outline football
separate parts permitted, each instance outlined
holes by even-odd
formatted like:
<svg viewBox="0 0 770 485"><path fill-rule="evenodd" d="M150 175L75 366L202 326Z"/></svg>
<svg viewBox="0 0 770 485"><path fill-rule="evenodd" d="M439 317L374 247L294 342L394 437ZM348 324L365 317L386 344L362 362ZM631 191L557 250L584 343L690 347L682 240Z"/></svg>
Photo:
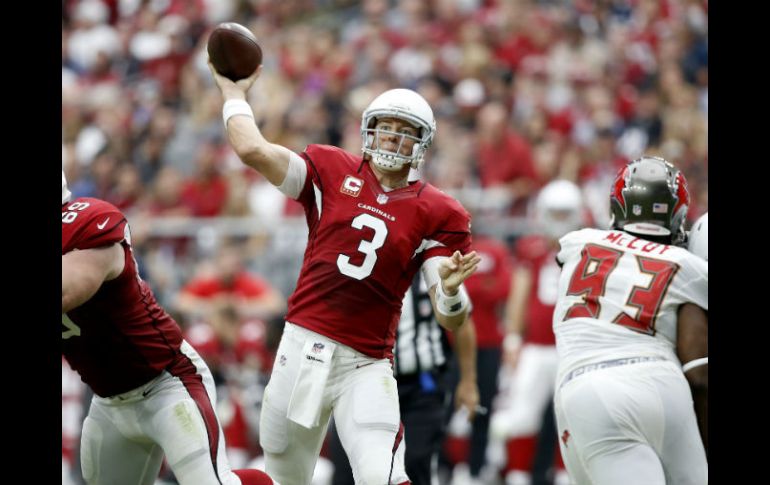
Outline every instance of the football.
<svg viewBox="0 0 770 485"><path fill-rule="evenodd" d="M262 51L253 33L245 27L237 23L229 22L219 24L212 32L208 39L207 50L211 62L218 73L234 81L248 77L258 68L262 61Z"/></svg>

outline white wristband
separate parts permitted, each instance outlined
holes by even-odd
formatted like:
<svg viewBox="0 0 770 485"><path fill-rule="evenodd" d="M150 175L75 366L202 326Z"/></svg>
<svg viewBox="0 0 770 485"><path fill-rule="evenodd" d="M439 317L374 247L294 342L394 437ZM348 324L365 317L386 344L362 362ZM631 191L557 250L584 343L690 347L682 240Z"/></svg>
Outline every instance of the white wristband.
<svg viewBox="0 0 770 485"><path fill-rule="evenodd" d="M520 348L523 340L520 334L516 333L508 333L505 337L503 341L503 347L505 351L513 351Z"/></svg>
<svg viewBox="0 0 770 485"><path fill-rule="evenodd" d="M703 357L705 358L699 358L684 364L682 368L683 372L687 372L693 368L708 364L708 357Z"/></svg>
<svg viewBox="0 0 770 485"><path fill-rule="evenodd" d="M226 129L229 118L236 115L244 115L254 119L254 114L249 104L245 100L235 99L228 100L224 103L222 112L223 120Z"/></svg>
<svg viewBox="0 0 770 485"><path fill-rule="evenodd" d="M446 316L455 316L465 311L468 307L469 299L463 287L459 288L457 293L453 296L448 296L444 293L441 281L436 286L436 302L437 310L442 314Z"/></svg>

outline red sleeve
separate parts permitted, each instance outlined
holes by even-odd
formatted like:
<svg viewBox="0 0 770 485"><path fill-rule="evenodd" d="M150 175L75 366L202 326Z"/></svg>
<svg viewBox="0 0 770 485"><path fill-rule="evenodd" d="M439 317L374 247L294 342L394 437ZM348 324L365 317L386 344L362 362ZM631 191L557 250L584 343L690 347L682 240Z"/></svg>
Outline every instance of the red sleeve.
<svg viewBox="0 0 770 485"><path fill-rule="evenodd" d="M126 220L118 210L113 214L115 218L122 217L110 227L110 223L115 219L110 220L102 231L92 231L98 225L95 223L89 228L92 232L83 239L80 249L107 246L116 243L122 242L125 238Z"/></svg>
<svg viewBox="0 0 770 485"><path fill-rule="evenodd" d="M498 292L501 298L509 294L510 290L512 274L512 265L510 256L505 246L500 245L496 256L498 260L497 270L498 284L497 286Z"/></svg>
<svg viewBox="0 0 770 485"><path fill-rule="evenodd" d="M80 198L62 207L62 254L75 249L91 249L122 242L127 236L127 220L120 210L110 203L95 198Z"/></svg>
<svg viewBox="0 0 770 485"><path fill-rule="evenodd" d="M216 281L209 278L204 278L200 279L194 279L182 288L181 292L204 298L215 295L219 290L219 286Z"/></svg>
<svg viewBox="0 0 770 485"><path fill-rule="evenodd" d="M244 296L249 297L259 297L261 296L270 290L270 286L265 281L258 277L244 272L244 273L239 274L238 279L236 283L238 291Z"/></svg>
<svg viewBox="0 0 770 485"><path fill-rule="evenodd" d="M463 254L470 252L471 240L470 233L450 233L449 232L434 234L433 237L443 243L443 245L427 249L424 254L424 261L433 257L440 256L450 257L456 250Z"/></svg>
<svg viewBox="0 0 770 485"><path fill-rule="evenodd" d="M306 151L300 154L306 165L307 171L305 182L296 201L301 204L308 215L312 212L315 206L315 202L314 185L321 189L322 185L318 171L316 168L315 161L310 157ZM306 149L309 150L310 146Z"/></svg>
<svg viewBox="0 0 770 485"><path fill-rule="evenodd" d="M483 290L492 301L498 301L504 299L510 291L512 271L512 266L509 254L506 246L498 240L482 237L477 240L474 245L474 249L483 257L487 257L493 260L493 266L487 274L486 279L489 283L484 286ZM476 276L481 276L482 273L478 271L466 281L466 286L474 285L481 281Z"/></svg>
<svg viewBox="0 0 770 485"><path fill-rule="evenodd" d="M516 174L514 178L525 178L533 180L537 180L537 176L534 165L531 148L527 140L520 136L516 136L512 152L516 155L514 157L516 161L515 169Z"/></svg>
<svg viewBox="0 0 770 485"><path fill-rule="evenodd" d="M427 235L427 239L441 243L427 249L424 254L424 260L437 256L451 256L457 249L462 255L471 251L472 239L470 230L471 224L471 217L458 201L440 192L443 203L438 200L434 208L440 210L438 218L440 222L432 234Z"/></svg>

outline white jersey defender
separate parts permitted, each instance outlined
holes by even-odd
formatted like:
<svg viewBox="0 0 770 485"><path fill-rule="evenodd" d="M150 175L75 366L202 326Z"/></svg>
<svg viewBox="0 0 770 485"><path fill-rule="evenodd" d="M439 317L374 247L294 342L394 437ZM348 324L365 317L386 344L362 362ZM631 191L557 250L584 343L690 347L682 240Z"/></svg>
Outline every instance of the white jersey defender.
<svg viewBox="0 0 770 485"><path fill-rule="evenodd" d="M568 234L560 240L561 248L557 258L563 267L558 289L560 298L555 309L553 321L560 361L559 384L572 371L586 364L618 358L638 356L664 359L679 364L675 351L676 339L677 308L688 301L708 311L708 264L683 248L648 241L622 231L605 231L593 229L584 229Z"/></svg>
<svg viewBox="0 0 770 485"><path fill-rule="evenodd" d="M683 305L694 305L708 311L708 262L673 244L683 243L683 227L689 201L685 178L669 163L659 158L645 157L630 163L619 175L611 191L612 230L583 229L563 236L557 260L562 266L553 323L559 361L554 402L561 451L571 479L577 484L610 485L621 483L625 485L702 485L708 482L708 468L689 385L679 362L678 323Z"/></svg>

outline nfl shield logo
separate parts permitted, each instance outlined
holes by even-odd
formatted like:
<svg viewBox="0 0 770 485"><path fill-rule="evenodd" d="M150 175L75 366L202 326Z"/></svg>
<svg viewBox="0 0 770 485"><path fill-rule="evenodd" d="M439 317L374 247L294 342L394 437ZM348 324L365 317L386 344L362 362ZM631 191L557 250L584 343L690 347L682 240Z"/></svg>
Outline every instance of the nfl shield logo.
<svg viewBox="0 0 770 485"><path fill-rule="evenodd" d="M634 204L632 210L633 214L637 216L640 216L642 212L642 209L640 205L638 205Z"/></svg>
<svg viewBox="0 0 770 485"><path fill-rule="evenodd" d="M379 194L377 198L377 203L380 204L385 204L388 200L388 196L384 194Z"/></svg>
<svg viewBox="0 0 770 485"><path fill-rule="evenodd" d="M324 344L320 343L314 343L312 350L314 353L318 353L319 352L324 348Z"/></svg>

